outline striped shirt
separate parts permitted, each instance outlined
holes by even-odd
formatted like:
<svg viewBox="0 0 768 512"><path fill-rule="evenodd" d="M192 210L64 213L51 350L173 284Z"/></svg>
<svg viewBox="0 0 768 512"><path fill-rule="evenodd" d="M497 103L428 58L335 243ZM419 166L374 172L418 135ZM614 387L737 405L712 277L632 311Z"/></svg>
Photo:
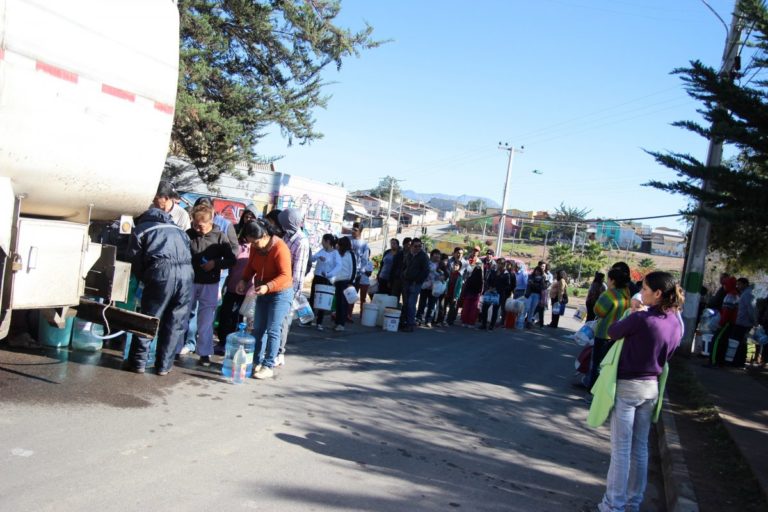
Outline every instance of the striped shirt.
<svg viewBox="0 0 768 512"><path fill-rule="evenodd" d="M608 339L608 328L623 316L624 312L630 307L630 301L631 297L629 287L618 289L612 288L602 293L594 307L594 311L598 321L595 331L595 338Z"/></svg>
<svg viewBox="0 0 768 512"><path fill-rule="evenodd" d="M290 251L291 257L292 273L293 289L296 294L300 293L302 289L308 263L309 253L309 242L307 236L300 230L298 230L291 236L286 235L283 240L287 245Z"/></svg>

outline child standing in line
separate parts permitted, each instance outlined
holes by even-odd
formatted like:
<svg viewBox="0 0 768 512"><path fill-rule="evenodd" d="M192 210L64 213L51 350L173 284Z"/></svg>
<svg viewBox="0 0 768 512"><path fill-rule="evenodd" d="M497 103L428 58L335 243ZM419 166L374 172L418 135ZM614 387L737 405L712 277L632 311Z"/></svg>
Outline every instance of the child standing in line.
<svg viewBox="0 0 768 512"><path fill-rule="evenodd" d="M442 305L438 316L443 318L442 326L453 325L457 316L457 303L462 291L463 284L462 261L458 259L452 262L450 275L448 276L446 291L443 297Z"/></svg>
<svg viewBox="0 0 768 512"><path fill-rule="evenodd" d="M341 260L335 247L336 243L336 237L332 234L324 234L322 240L322 250L312 256L312 262L316 264L314 273L314 277L311 286L310 303L314 309L315 291L317 285L332 285L332 281L341 268ZM318 330L324 330L322 325L325 311L321 309L315 311L316 321L316 326Z"/></svg>
<svg viewBox="0 0 768 512"><path fill-rule="evenodd" d="M420 291L416 318L417 324L427 323L431 323L432 320L428 314L426 320L424 317L425 310L430 309L434 312L434 298L432 294L432 287L435 277L436 277L441 254L438 249L434 249L430 252L429 269L429 275L422 285L421 291ZM431 301L431 308L429 307Z"/></svg>

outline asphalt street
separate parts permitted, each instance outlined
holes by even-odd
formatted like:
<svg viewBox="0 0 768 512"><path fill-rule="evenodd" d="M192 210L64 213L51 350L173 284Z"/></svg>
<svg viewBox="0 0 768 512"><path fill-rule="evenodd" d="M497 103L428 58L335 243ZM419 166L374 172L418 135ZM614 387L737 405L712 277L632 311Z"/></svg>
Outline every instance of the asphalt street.
<svg viewBox="0 0 768 512"><path fill-rule="evenodd" d="M201 369L192 356L165 378L119 371L119 351L107 350L91 356L65 350L15 350L0 342L0 511L260 510L265 511L571 511L592 510L602 494L609 460L608 430L587 428L585 394L571 385L577 348L564 330L480 331L461 327L421 329L414 333L390 333L357 325L342 334L294 326L286 365L272 381L249 381L239 387L222 381L216 367ZM659 510L661 490L653 467L647 510Z"/></svg>

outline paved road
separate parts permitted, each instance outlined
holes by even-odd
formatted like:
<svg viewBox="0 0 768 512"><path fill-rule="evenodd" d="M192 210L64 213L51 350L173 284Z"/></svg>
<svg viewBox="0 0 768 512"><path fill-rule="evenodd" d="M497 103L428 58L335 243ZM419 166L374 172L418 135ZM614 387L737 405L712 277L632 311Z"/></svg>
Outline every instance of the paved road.
<svg viewBox="0 0 768 512"><path fill-rule="evenodd" d="M486 332L459 328L421 330L414 334L390 333L357 326L341 335L295 327L287 365L274 380L235 386L220 381L217 374L196 368L192 358L166 378L117 371L117 352L107 351L90 358L67 352L15 352L0 343L0 510L71 511L195 510L326 511L579 511L598 501L602 493L609 455L607 430L586 428L583 394L570 386L575 348L560 331ZM650 510L657 510L659 489L652 483Z"/></svg>

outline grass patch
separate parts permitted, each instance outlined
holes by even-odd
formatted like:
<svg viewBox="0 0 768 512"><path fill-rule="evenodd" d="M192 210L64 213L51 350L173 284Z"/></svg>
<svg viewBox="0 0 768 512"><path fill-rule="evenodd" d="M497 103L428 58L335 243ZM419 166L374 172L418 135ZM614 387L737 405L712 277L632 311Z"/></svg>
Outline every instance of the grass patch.
<svg viewBox="0 0 768 512"><path fill-rule="evenodd" d="M754 475L724 425L706 390L701 384L689 365L698 362L677 357L672 359L668 388L684 454L697 498L702 512L746 511L753 512L768 510L768 504Z"/></svg>

